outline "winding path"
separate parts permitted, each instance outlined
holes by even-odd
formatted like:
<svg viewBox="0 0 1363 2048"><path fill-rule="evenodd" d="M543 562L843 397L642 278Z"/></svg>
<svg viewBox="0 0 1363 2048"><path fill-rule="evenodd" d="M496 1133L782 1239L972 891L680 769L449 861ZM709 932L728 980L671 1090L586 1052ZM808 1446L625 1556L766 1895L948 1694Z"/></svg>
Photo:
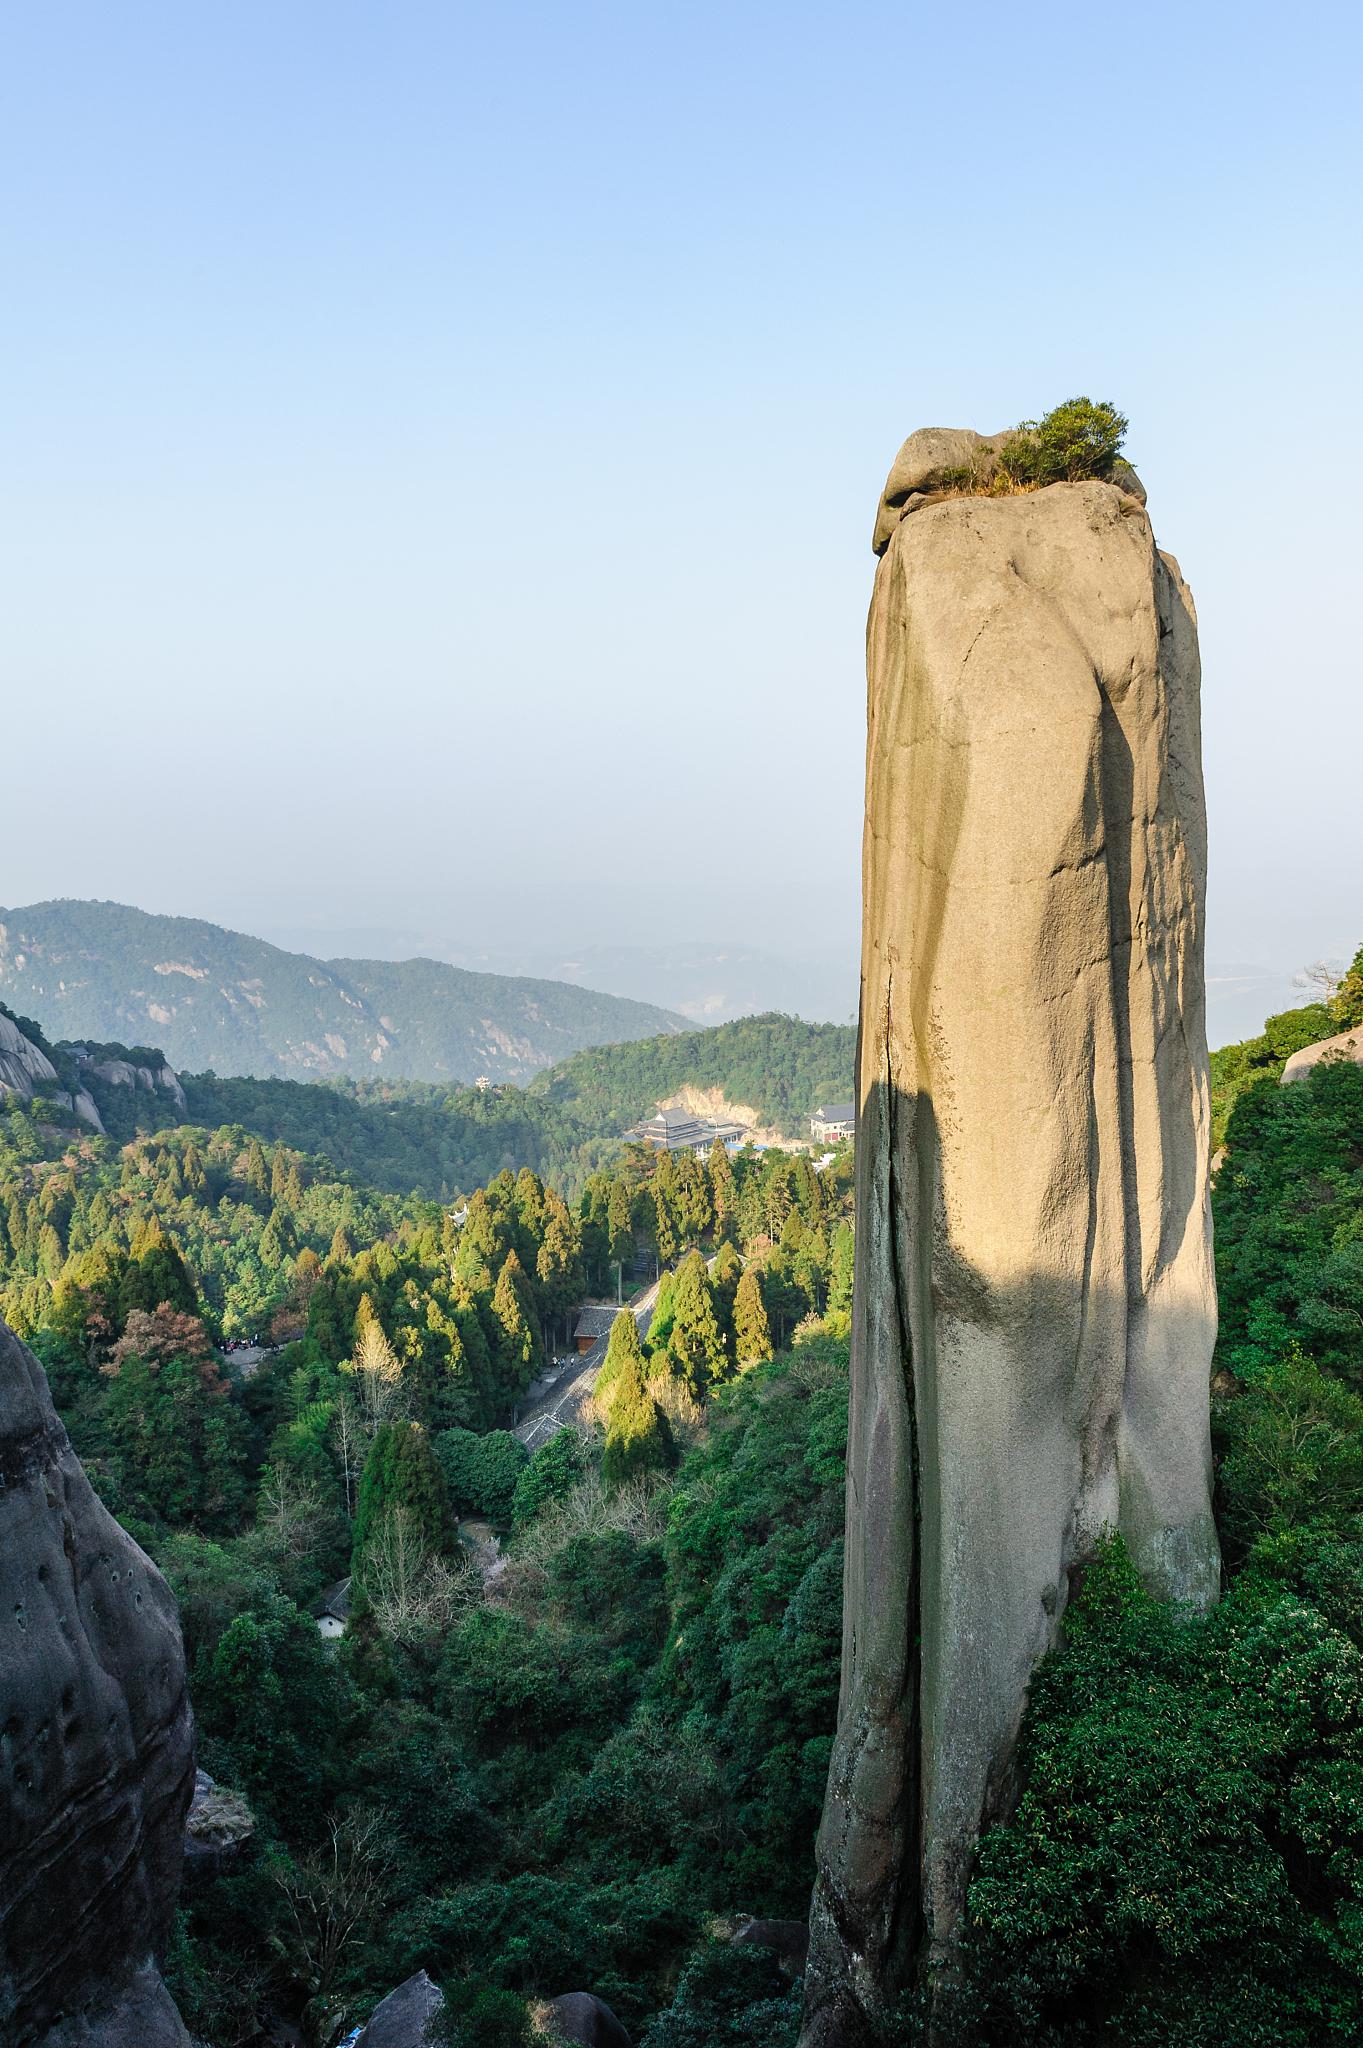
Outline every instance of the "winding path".
<svg viewBox="0 0 1363 2048"><path fill-rule="evenodd" d="M532 1453L563 1429L580 1421L584 1410L591 1397L600 1368L604 1362L609 1339L608 1335L598 1339L589 1350L576 1358L552 1391L530 1406L515 1425L514 1433ZM630 1305L642 1337L646 1336L661 1282L656 1281Z"/></svg>

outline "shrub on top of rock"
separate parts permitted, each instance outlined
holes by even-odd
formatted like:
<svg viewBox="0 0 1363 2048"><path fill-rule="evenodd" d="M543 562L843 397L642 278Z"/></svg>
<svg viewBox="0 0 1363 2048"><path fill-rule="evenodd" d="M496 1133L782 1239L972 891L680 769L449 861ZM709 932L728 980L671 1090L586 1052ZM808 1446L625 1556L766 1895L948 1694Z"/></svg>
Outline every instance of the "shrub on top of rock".
<svg viewBox="0 0 1363 2048"><path fill-rule="evenodd" d="M1054 408L1039 421L1023 421L998 450L997 480L1013 488L1109 477L1120 452L1129 422L1111 403L1077 396Z"/></svg>

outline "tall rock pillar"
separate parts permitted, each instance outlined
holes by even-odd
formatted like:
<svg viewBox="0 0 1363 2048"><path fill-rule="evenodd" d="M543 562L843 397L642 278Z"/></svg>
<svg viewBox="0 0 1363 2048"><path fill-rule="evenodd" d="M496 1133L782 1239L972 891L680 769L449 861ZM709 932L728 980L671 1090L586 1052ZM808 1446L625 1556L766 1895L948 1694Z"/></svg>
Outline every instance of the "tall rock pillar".
<svg viewBox="0 0 1363 2048"><path fill-rule="evenodd" d="M98 1501L54 1411L42 1367L0 1321L0 2041L11 2048L189 2048L189 2039L156 1967L170 1931L179 1883L184 1822L194 1782L193 1732L178 1617L170 1591L150 1561Z"/></svg>
<svg viewBox="0 0 1363 2048"><path fill-rule="evenodd" d="M1217 1598L1220 1565L1210 1507L1208 1376L1216 1324L1208 1199L1208 1091L1203 970L1205 844L1195 615L1176 562L1157 550L1137 481L1068 483L1013 497L934 496L932 471L978 438L929 430L905 444L882 500L868 641L869 694L857 1162L857 1241L841 1712L819 1843L803 2048L844 2048L880 2040L895 1998L924 1965L948 1968L979 1829L1006 1806L1010 1765L1032 1667L1056 1638L1073 1577L1106 1529L1118 1529L1152 1590L1202 1607Z"/></svg>

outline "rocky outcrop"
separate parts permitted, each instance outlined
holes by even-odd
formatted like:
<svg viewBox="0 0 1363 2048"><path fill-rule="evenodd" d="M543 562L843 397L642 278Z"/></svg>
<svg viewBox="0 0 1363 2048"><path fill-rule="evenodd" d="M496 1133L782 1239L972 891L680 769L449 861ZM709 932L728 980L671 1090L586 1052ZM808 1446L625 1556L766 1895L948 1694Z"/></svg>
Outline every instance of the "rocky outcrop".
<svg viewBox="0 0 1363 2048"><path fill-rule="evenodd" d="M187 1098L177 1073L165 1062L151 1066L114 1058L95 1058L83 1047L74 1044L70 1049L87 1074L109 1086L152 1094L160 1092L167 1095L182 1115L188 1113Z"/></svg>
<svg viewBox="0 0 1363 2048"><path fill-rule="evenodd" d="M28 1101L37 1093L54 1091L60 1088L60 1080L55 1068L45 1054L24 1035L10 1017L0 1011L0 1094L14 1094Z"/></svg>
<svg viewBox="0 0 1363 2048"><path fill-rule="evenodd" d="M1282 1072L1281 1082L1288 1083L1302 1078L1320 1064L1329 1061L1351 1062L1363 1064L1363 1026L1357 1026L1328 1039L1303 1047L1289 1057Z"/></svg>
<svg viewBox="0 0 1363 2048"><path fill-rule="evenodd" d="M763 1919L743 1916L729 1938L733 1946L762 1948L772 1954L783 1974L792 1978L800 1976L804 1971L809 1945L809 1929L806 1921Z"/></svg>
<svg viewBox="0 0 1363 2048"><path fill-rule="evenodd" d="M1208 1085L1203 992L1204 816L1194 606L1174 560L1158 551L1140 497L1111 483L1070 483L1020 495L947 497L904 513L888 503L922 478L901 450L882 509L884 536L868 630L869 704L853 1346L841 1713L817 1855L804 2048L880 2041L891 2004L918 1968L947 1988L967 1875L977 1832L1007 1805L1014 1742L1035 1661L1053 1644L1077 1573L1106 1529L1120 1530L1147 1582L1160 1594L1200 1605L1214 1601L1220 1568L1209 1502L1208 1371L1216 1325L1208 1210Z"/></svg>
<svg viewBox="0 0 1363 2048"><path fill-rule="evenodd" d="M183 1853L183 1880L186 1887L208 1883L240 1864L249 1855L256 1829L255 1816L241 1796L218 1785L205 1770L197 1770L192 1799L186 1819Z"/></svg>
<svg viewBox="0 0 1363 2048"><path fill-rule="evenodd" d="M548 2041L564 2048L631 2048L631 2036L609 2006L592 1994L578 1992L562 1995L549 2002L544 2015L543 2030Z"/></svg>
<svg viewBox="0 0 1363 2048"><path fill-rule="evenodd" d="M14 1095L27 1102L41 1095L70 1110L98 1132L105 1134L98 1107L84 1088L65 1089L58 1071L42 1049L28 1038L8 1015L0 1011L0 1096Z"/></svg>
<svg viewBox="0 0 1363 2048"><path fill-rule="evenodd" d="M194 1781L193 1738L178 1620L170 1591L148 1559L98 1502L53 1409L42 1369L0 1322L0 2038L10 2048L185 2048L188 2039L155 1967L168 1933L180 1876L182 1831Z"/></svg>
<svg viewBox="0 0 1363 2048"><path fill-rule="evenodd" d="M433 2023L444 2010L444 1995L426 1972L421 1970L401 1984L380 2003L356 2041L355 2048L426 2048Z"/></svg>
<svg viewBox="0 0 1363 2048"><path fill-rule="evenodd" d="M984 436L970 429L927 428L910 435L896 456L878 506L872 544L875 555L883 555L897 526L905 518L948 495L959 493L961 475L968 472L973 486L984 490L995 476L1000 451L1017 430ZM1110 484L1143 505L1147 495L1132 465L1119 458L1111 466Z"/></svg>

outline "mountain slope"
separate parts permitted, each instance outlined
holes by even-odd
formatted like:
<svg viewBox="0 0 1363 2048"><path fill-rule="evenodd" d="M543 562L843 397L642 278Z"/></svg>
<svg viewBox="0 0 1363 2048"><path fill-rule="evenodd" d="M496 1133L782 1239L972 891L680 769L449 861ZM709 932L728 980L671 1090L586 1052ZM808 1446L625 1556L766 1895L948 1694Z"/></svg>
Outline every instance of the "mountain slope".
<svg viewBox="0 0 1363 2048"><path fill-rule="evenodd" d="M586 1046L675 1031L682 1021L656 1007L559 983L476 973L435 962L320 961L199 920L159 916L114 903L64 900L0 912L0 997L20 1011L37 1011L50 1037L156 1041L174 1066L250 1075L310 1078L336 1073L450 1080L524 1078Z"/></svg>
<svg viewBox="0 0 1363 2048"><path fill-rule="evenodd" d="M752 1106L763 1121L791 1137L805 1135L810 1114L819 1104L848 1100L852 1096L856 1027L811 1023L772 1012L703 1030L586 1050L536 1078L530 1091L575 1114L588 1126L602 1132L619 1130L683 1087L720 1090L727 1101Z"/></svg>

